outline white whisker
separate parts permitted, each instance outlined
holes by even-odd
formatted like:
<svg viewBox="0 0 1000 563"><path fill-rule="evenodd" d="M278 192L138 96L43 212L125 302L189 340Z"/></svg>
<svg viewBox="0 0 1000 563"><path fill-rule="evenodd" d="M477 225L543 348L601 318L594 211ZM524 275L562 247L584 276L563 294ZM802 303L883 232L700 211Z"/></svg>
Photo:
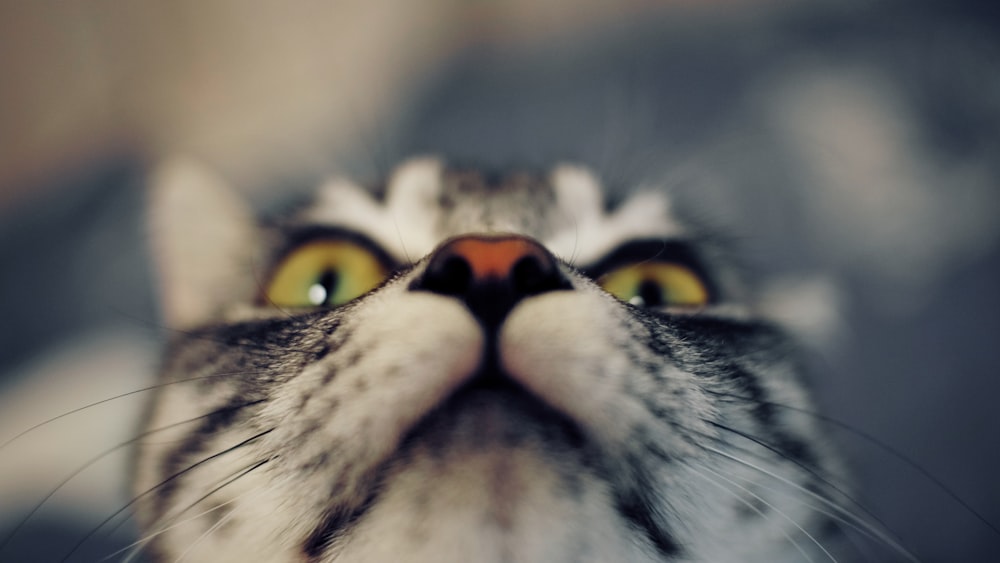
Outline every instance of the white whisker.
<svg viewBox="0 0 1000 563"><path fill-rule="evenodd" d="M889 535L870 522L853 513L836 503L790 480L764 468L709 446L701 446L706 450L726 458L785 484L797 491L817 500L823 504L853 520L860 526L870 531L879 540L909 560L916 563L920 560Z"/></svg>
<svg viewBox="0 0 1000 563"><path fill-rule="evenodd" d="M209 536L228 522L233 518L235 512L235 508L228 512L217 522L202 534L176 558L175 563L181 563L193 549ZM256 493L264 487L261 487L240 495L237 498L243 497L252 492ZM231 500L219 505L214 508L219 508L236 500L236 499Z"/></svg>
<svg viewBox="0 0 1000 563"><path fill-rule="evenodd" d="M241 501L252 495L260 493L265 487L261 486L256 488L246 491L228 500L220 503L197 514L175 522L168 526L150 534L141 540L136 542L115 553L119 553L130 548L136 547L136 544L143 543L139 551L129 557L133 558L140 552L142 547L157 536L196 520L212 512ZM214 529L218 527L224 522L233 517L236 508L233 508L218 522L206 533L210 533ZM202 539L200 537L189 549ZM183 559L184 554L180 555Z"/></svg>
<svg viewBox="0 0 1000 563"><path fill-rule="evenodd" d="M734 491L726 487L720 483L709 478L708 476L696 471L694 474L702 478L732 495L736 499L764 518L769 518L761 510L743 498ZM815 543L819 545L816 540L782 512L776 509L758 496L706 467L702 467L719 477L742 489L762 503L772 509L794 525ZM798 551L804 556L809 563L813 563L813 559L803 547L782 527L779 531L789 542ZM819 549L823 549L821 545Z"/></svg>
<svg viewBox="0 0 1000 563"><path fill-rule="evenodd" d="M156 537L173 529L195 520L238 500L245 495L241 495L212 507L182 520L175 522L169 526L148 534L143 537L109 554L99 561L108 561L113 557L135 548L142 548ZM136 551L128 554L125 562L132 560L140 551Z"/></svg>
<svg viewBox="0 0 1000 563"><path fill-rule="evenodd" d="M787 514L763 498L747 488L717 472L706 466L704 469L714 474L718 477L735 486L772 510L792 525L808 538L828 559L836 563L837 559L811 534Z"/></svg>
<svg viewBox="0 0 1000 563"><path fill-rule="evenodd" d="M140 540L142 545L138 547L137 551L129 556L126 562L132 560L143 547L156 537L167 531L174 528L179 525L201 516L203 513L180 522L176 522L183 514L218 491L248 474L263 465L270 460L263 460L250 465L234 474L217 481L218 484L207 493L182 509L172 514L165 516L159 520L164 523L161 528L147 536L144 540ZM207 511L208 512L224 505L227 503L222 503L217 506ZM237 499L246 494L246 492L234 498L233 500Z"/></svg>

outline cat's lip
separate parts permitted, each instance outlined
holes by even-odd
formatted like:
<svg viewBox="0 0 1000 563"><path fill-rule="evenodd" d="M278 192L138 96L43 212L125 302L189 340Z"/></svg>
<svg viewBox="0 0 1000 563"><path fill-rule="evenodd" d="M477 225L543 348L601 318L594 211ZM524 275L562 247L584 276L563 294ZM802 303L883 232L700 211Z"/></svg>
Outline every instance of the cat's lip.
<svg viewBox="0 0 1000 563"><path fill-rule="evenodd" d="M515 434L524 435L545 435L567 447L575 449L583 447L586 442L583 430L578 423L557 410L514 380L496 370L484 370L478 372L430 411L407 432L400 445L400 450L404 451L417 442L433 441L440 447L445 447L449 437L460 440L481 440L486 444Z"/></svg>

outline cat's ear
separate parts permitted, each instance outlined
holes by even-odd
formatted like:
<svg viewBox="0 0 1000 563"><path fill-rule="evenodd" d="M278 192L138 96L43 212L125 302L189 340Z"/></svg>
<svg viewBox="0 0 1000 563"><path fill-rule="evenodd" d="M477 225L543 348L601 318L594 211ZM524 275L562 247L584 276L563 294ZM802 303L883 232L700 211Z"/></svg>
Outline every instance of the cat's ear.
<svg viewBox="0 0 1000 563"><path fill-rule="evenodd" d="M250 208L226 182L199 163L189 159L175 158L162 164L152 173L149 197L149 214L153 252L158 278L160 300L164 318L170 328L186 328L212 320L226 306L252 297L256 286L253 262L260 237L256 219Z"/></svg>

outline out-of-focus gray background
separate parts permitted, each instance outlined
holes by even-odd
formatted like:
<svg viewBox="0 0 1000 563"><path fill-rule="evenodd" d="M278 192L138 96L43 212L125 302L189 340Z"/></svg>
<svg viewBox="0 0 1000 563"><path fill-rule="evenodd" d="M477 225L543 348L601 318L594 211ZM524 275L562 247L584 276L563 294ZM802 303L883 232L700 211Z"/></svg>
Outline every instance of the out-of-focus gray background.
<svg viewBox="0 0 1000 563"><path fill-rule="evenodd" d="M0 2L0 445L38 421L151 383L160 336L144 231L142 179L158 158L177 152L195 155L222 171L261 207L299 193L328 173L345 172L369 180L383 174L402 156L430 151L495 165L574 160L590 164L615 187L654 181L675 191L683 207L736 237L776 314L797 325L813 352L813 385L824 412L915 460L918 470L852 433L832 429L848 456L866 506L923 561L995 561L1000 537L923 475L929 472L995 524L1000 523L1000 314L1000 9L988 2L871 1L609 2L590 0L479 2L310 2L252 5L231 0L142 3L91 0L71 3ZM0 447L0 542L41 502L41 506L0 550L0 561L58 561L90 530L127 501L123 455L88 462L135 434L142 393L73 414ZM134 539L118 518L89 540L72 560L95 561ZM891 553L875 549L871 561L892 561ZM78 469L66 486L45 497Z"/></svg>

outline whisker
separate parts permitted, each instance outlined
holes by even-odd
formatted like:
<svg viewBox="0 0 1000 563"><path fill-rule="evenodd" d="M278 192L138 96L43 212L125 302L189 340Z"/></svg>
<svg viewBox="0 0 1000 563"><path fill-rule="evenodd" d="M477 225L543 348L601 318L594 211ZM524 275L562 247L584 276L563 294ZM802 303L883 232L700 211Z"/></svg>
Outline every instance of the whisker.
<svg viewBox="0 0 1000 563"><path fill-rule="evenodd" d="M228 372L175 380L154 385L130 391L109 397L71 410L38 423L22 431L0 444L0 451L23 436L33 431L66 417L100 405L141 393L155 390L177 384L189 382L236 375L241 374L246 374L246 372Z"/></svg>
<svg viewBox="0 0 1000 563"><path fill-rule="evenodd" d="M742 478L746 484L751 484L776 494L783 495L788 499L827 517L834 521L839 525L849 528L865 537L869 540L874 541L879 539L871 531L857 523L864 520L858 516L852 514L843 507L838 509L851 518L847 518L837 513L803 499L795 492L781 489L763 482ZM845 534L852 546L864 555L866 560L874 560L868 550L862 550L861 546L856 543L852 537Z"/></svg>
<svg viewBox="0 0 1000 563"><path fill-rule="evenodd" d="M959 495L945 483L910 457L869 433L835 418L804 408L713 390L704 390L708 393L754 403L777 407L806 415L847 432L873 445L896 459L921 475L996 534L1000 537L1000 527L994 524Z"/></svg>
<svg viewBox="0 0 1000 563"><path fill-rule="evenodd" d="M817 467L812 467L787 455L777 447L743 432L708 419L703 421L725 431L731 432L764 448L778 456L794 464L831 490L836 492L869 516L889 534L875 532L875 525L830 499L815 492L741 460L742 464L780 481L798 491L820 500L824 504L844 517L808 504L812 508L853 529L870 539L888 543L884 536L891 537L895 535L885 523L836 483L833 477L826 475ZM711 441L728 448L737 449L740 453L765 460L761 452L727 442L712 434L690 428L673 421L670 425L684 433L694 433L703 439ZM719 453L697 441L689 441L700 449L714 453ZM771 488L775 493L779 490ZM800 503L807 504L800 499Z"/></svg>
<svg viewBox="0 0 1000 563"><path fill-rule="evenodd" d="M579 236L579 222L575 216L571 218L573 223L574 235L573 249L572 250L568 262L569 266L575 269L576 267L576 263L578 250Z"/></svg>
<svg viewBox="0 0 1000 563"><path fill-rule="evenodd" d="M869 522L848 511L839 505L817 493L771 471L722 451L706 445L702 445L703 450L711 452L756 471L775 480L785 484L793 489L819 501L825 505L849 518L853 519L860 525L866 528L880 540L911 561L916 563L920 560L890 536Z"/></svg>
<svg viewBox="0 0 1000 563"><path fill-rule="evenodd" d="M215 344L225 347L240 348L240 349L258 351L265 353L291 351L306 354L310 354L313 350L302 349L283 344L279 346L267 342L261 343L247 341L229 342L217 339L197 330L186 330L162 325L120 310L121 315L127 317L132 321L158 331L164 331ZM291 319L297 319L294 315Z"/></svg>
<svg viewBox="0 0 1000 563"><path fill-rule="evenodd" d="M800 530L825 552L827 551L810 535L786 515L779 510L775 508L752 492L722 476L716 472L712 471L707 467L701 468L710 471L716 476L743 490L748 494L790 522ZM769 518L766 514L757 507L740 496L733 490L712 479L698 471L693 473L725 491L763 518ZM813 559L803 547L793 538L787 532L784 528L780 528L781 533L797 551L802 554L809 563L813 563ZM828 555L832 560L837 561Z"/></svg>
<svg viewBox="0 0 1000 563"><path fill-rule="evenodd" d="M304 354L312 354L314 350L300 348L284 344L280 345L273 345L267 342L262 344L255 342L242 341L238 342L224 341L196 331L167 328L172 332L186 336L190 338L212 343L225 348L237 348L250 351L255 351L268 354L276 352L284 353L289 351ZM298 318L293 316L288 318L293 319Z"/></svg>
<svg viewBox="0 0 1000 563"><path fill-rule="evenodd" d="M189 553L203 541L222 526L229 522L233 517L234 511L231 510L223 516L207 530L203 533L193 542L175 559L175 563L182 563Z"/></svg>
<svg viewBox="0 0 1000 563"><path fill-rule="evenodd" d="M193 549L205 539L228 522L235 516L236 509L235 507L222 517L211 527L202 534L176 559L175 563L181 563ZM209 510L217 509L253 494L257 494L265 488L262 486L247 491L228 501L221 503ZM194 519L186 519L186 523Z"/></svg>
<svg viewBox="0 0 1000 563"><path fill-rule="evenodd" d="M721 430L732 433L756 444L789 461L840 495L862 511L884 529L891 531L887 524L865 506L858 500L836 484L831 476L824 474L821 469L810 466L803 462L785 454L777 447L738 429L710 420L702 419L707 423Z"/></svg>
<svg viewBox="0 0 1000 563"><path fill-rule="evenodd" d="M77 551L98 531L118 516L133 506L140 500L174 480L202 465L212 460L246 446L273 431L274 428L261 432L234 445L209 456L173 474L154 486L133 497L130 501L103 520L75 544L72 550L63 558L64 562ZM221 409L191 420L192 421L220 412L225 409ZM262 401L255 401L245 406L258 403Z"/></svg>
<svg viewBox="0 0 1000 563"><path fill-rule="evenodd" d="M398 241L408 264L414 264L414 261L411 257L405 245L404 237L403 237L397 220L393 216L393 223L396 233Z"/></svg>
<svg viewBox="0 0 1000 563"><path fill-rule="evenodd" d="M791 462L816 479L826 487L836 492L866 514L892 536L897 536L889 527L862 503L839 486L833 477L826 475L819 467L812 467L787 455L778 448L760 439L731 427L706 419L702 419L707 423L725 431L731 432L764 448L784 459ZM849 509L836 503L830 498L819 496L833 511L806 501L800 496L758 481L752 481L754 485L785 496L809 508L830 518L839 524L850 528L872 541L883 540L872 531L873 524L860 515L852 513ZM737 448L740 453L753 456L761 460L765 459L760 452L726 442L717 437L701 432L702 437L730 448ZM865 550L851 537L845 535L851 545L865 556L866 560L872 560L870 554ZM815 492L803 487L793 487L798 492Z"/></svg>
<svg viewBox="0 0 1000 563"><path fill-rule="evenodd" d="M788 455L778 447L746 433L709 419L702 419L702 421L724 431L733 433L759 446L792 463L830 489L836 492L869 515L881 528L830 499L783 477L756 465L704 444L703 440L709 440L727 448L737 448L742 452L764 460L761 452L756 452L725 441L715 435L690 427L675 420L665 422L686 441L693 446L729 459L785 484L795 490L815 499L854 522L861 528L857 531L868 530L870 535L866 534L870 539L877 540L901 554L911 561L919 560L893 536L891 529L860 502L851 496L830 477L817 467L811 467L807 464ZM714 392L707 389L704 391L752 403L754 399L736 395ZM657 450L652 448L654 455Z"/></svg>
<svg viewBox="0 0 1000 563"><path fill-rule="evenodd" d="M70 481L86 469L112 453L124 447L137 442L147 436L201 419L226 410L243 408L263 401L255 401L242 405L230 406L206 414L141 433L131 439L120 443L104 451L87 461L62 480L56 487L49 491L7 535L0 543L0 553L7 546L12 539L46 502L60 490Z"/></svg>
<svg viewBox="0 0 1000 563"><path fill-rule="evenodd" d="M237 501L239 498L235 498L219 504L174 524L174 525L154 533L149 534L115 551L108 554L98 561L107 561L114 557L143 544L147 543L157 536L170 530L201 517L214 511L222 508L226 505ZM65 556L61 563L65 563L69 556Z"/></svg>
<svg viewBox="0 0 1000 563"><path fill-rule="evenodd" d="M231 499L218 504L189 517L174 523L170 526L149 534L115 551L108 554L99 561L107 561L114 557L143 544L147 543L156 537L178 527L224 507L230 504L237 502L249 494L258 492L258 488L241 494ZM64 557L63 563L67 560Z"/></svg>
<svg viewBox="0 0 1000 563"><path fill-rule="evenodd" d="M238 501L245 496L258 490L252 490L241 494L202 511L197 514L190 516L156 532L152 532L141 538L125 546L106 555L101 561L106 561L117 555L120 555L125 552L148 543L158 536L212 512ZM251 464L241 469L237 470L237 472L243 471L255 464ZM128 557L134 557L138 554L132 554ZM67 556L62 562L66 561ZM234 473L229 476L236 475Z"/></svg>
<svg viewBox="0 0 1000 563"><path fill-rule="evenodd" d="M275 458L271 457L254 463L239 471L233 476L229 477L225 481L194 501L190 503L184 508L176 513L164 518L164 520L175 520L192 508L219 491L225 487L245 476L274 459ZM152 538L160 534L162 530L145 540L136 552L124 561L131 561ZM171 525L176 524L176 522L171 522Z"/></svg>
<svg viewBox="0 0 1000 563"><path fill-rule="evenodd" d="M742 464L770 477L777 479L795 490L806 494L817 499L835 511L844 515L846 519L806 503L800 499L797 501L850 526L873 541L877 540L889 543L883 537L884 533L876 533L873 524L839 504L813 491L756 466L741 461ZM832 477L826 476L817 468L813 468L789 456L776 447L749 435L719 424L720 429L734 432L750 441L795 464L827 487L853 503L863 511L867 513L886 530L892 531L860 503L843 490ZM736 449L742 454L752 456L763 461L769 460L760 452L725 441L715 435L689 427L672 420L669 425L683 436L693 446L712 453L722 453L706 446L700 440L708 440L730 449ZM686 434L696 434L699 440L694 439ZM716 424L713 420L703 419L706 423Z"/></svg>

